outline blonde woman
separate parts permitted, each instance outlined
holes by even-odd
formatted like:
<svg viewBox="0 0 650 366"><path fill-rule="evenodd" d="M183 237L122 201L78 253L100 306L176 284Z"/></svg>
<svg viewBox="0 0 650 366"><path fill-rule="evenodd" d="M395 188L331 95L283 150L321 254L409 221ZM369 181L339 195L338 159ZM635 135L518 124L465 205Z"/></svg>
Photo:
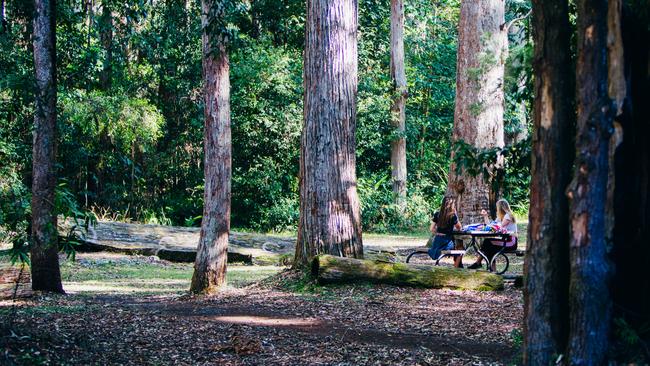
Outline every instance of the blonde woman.
<svg viewBox="0 0 650 366"><path fill-rule="evenodd" d="M510 208L509 204L504 198L496 202L497 216L497 220L491 224L500 225L500 228L505 229L511 236L511 240L504 243L502 242L489 239L484 240L480 249L485 254L489 261L502 249L505 243L505 251L508 252L516 250L518 241L516 220ZM480 255L476 262L468 267L470 269L475 269L480 268L483 259ZM482 210L481 214L486 224L490 224L488 214L486 210Z"/></svg>

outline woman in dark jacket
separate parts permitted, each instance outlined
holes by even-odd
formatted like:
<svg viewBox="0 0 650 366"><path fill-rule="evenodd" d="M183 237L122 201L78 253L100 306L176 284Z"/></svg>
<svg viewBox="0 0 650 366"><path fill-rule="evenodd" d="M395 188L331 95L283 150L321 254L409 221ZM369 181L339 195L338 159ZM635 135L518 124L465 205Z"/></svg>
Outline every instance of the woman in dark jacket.
<svg viewBox="0 0 650 366"><path fill-rule="evenodd" d="M437 260L440 256L443 250L452 250L454 247L453 237L451 234L454 229L459 230L463 228L457 215L456 202L455 198L446 195L443 199L440 211L435 213L433 219L431 226L431 231L434 236L433 240L433 244L428 253L433 260ZM462 257L458 255L455 259L455 267L462 267Z"/></svg>

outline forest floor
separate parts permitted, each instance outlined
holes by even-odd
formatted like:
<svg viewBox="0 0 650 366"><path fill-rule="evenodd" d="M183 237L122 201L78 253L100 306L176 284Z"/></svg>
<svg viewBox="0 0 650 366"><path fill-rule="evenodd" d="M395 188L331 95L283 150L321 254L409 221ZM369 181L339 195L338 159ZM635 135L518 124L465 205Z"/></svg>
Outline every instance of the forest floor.
<svg viewBox="0 0 650 366"><path fill-rule="evenodd" d="M510 285L502 292L489 292L419 289L367 284L320 286L301 273L283 267L231 265L228 269L228 287L220 294L210 297L194 297L187 295L192 272L192 264L172 263L152 257L99 252L78 254L75 262L61 260L66 296L36 294L28 299L0 302L0 364L31 365L35 364L214 365L439 365L517 364L522 339L523 299L521 290ZM515 258L514 271L520 271L521 258Z"/></svg>

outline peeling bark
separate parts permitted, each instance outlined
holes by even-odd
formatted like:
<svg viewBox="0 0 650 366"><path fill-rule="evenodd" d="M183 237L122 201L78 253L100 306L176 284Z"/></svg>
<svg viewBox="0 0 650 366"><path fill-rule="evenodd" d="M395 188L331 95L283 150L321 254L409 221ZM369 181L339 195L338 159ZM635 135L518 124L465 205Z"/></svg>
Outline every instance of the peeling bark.
<svg viewBox="0 0 650 366"><path fill-rule="evenodd" d="M614 129L613 123L614 109L608 94L607 44L607 20L608 4L606 0L579 0L578 5L577 49L578 53L576 74L577 104L577 119L576 152L574 174L568 193L570 200L571 239L570 244L571 273L569 302L570 306L569 363L573 365L585 365L604 364L606 359L611 315L610 281L612 269L608 257L611 235L608 231L607 216L611 211L608 202L610 138Z"/></svg>
<svg viewBox="0 0 650 366"><path fill-rule="evenodd" d="M505 7L503 0L479 0L475 1L462 1L459 26L457 66L456 96L452 144L461 141L481 149L504 146L503 106L504 100L503 88L504 78L504 66L507 44L504 15ZM455 156L452 152L447 192L458 197L458 210L462 223L483 222L479 211L490 208L490 184L481 176L472 177L462 167L459 174L456 170Z"/></svg>
<svg viewBox="0 0 650 366"><path fill-rule="evenodd" d="M229 61L226 45L227 40L223 34L214 34L208 23L213 22L211 9L220 5L213 0L203 0L202 4L204 103L204 155L204 172L205 176L204 195L204 208L199 242L190 291L194 293L202 293L207 294L216 292L226 281L226 269L228 238L230 227L231 187L231 139ZM223 12L213 16L224 16Z"/></svg>
<svg viewBox="0 0 650 366"><path fill-rule="evenodd" d="M572 146L575 121L572 101L574 96L572 63L570 55L568 5L568 0L533 0L533 19L535 94L533 122L533 136L528 241L525 265L525 284L524 363L530 365L547 365L554 362L553 355L564 354L568 335L568 296L569 254L568 203L564 193L570 182L573 156Z"/></svg>
<svg viewBox="0 0 650 366"><path fill-rule="evenodd" d="M363 258L359 200L356 189L356 168L355 145L357 79L357 0L308 0L305 36L304 71L304 120L301 141L300 172L300 218L294 264L305 267L313 256L324 253L348 257Z"/></svg>
<svg viewBox="0 0 650 366"><path fill-rule="evenodd" d="M56 124L56 103L57 99L56 78L56 45L55 41L56 7L54 0L35 0L34 34L34 57L36 80L33 145L32 194L31 208L32 214L30 253L31 257L32 289L63 293L58 257L57 215L55 211L56 163L56 141L57 137Z"/></svg>

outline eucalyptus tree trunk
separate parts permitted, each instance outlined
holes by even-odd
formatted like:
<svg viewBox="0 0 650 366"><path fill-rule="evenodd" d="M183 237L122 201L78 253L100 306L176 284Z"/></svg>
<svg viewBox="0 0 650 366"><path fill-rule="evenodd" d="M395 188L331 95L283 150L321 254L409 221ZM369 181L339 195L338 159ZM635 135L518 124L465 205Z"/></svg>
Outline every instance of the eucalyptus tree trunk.
<svg viewBox="0 0 650 366"><path fill-rule="evenodd" d="M613 119L615 111L608 94L607 43L607 24L608 0L579 0L578 7L576 80L577 116L576 151L574 175L568 193L570 200L571 239L570 244L571 276L569 294L570 315L569 330L569 363L573 365L604 365L608 349L611 303L609 286L612 269L608 257L608 251L611 244L611 235L609 217L612 213L611 203L608 198L610 169L610 139L614 130Z"/></svg>
<svg viewBox="0 0 650 366"><path fill-rule="evenodd" d="M224 14L224 5L217 0L202 0L202 25L204 96L204 155L204 172L205 176L204 195L204 207L198 248L191 285L191 292L207 294L216 292L225 282L228 238L230 226L231 188L231 139L230 106L229 61L226 47L227 39L225 34L215 32L215 25Z"/></svg>
<svg viewBox="0 0 650 366"><path fill-rule="evenodd" d="M56 103L57 99L56 76L56 46L55 39L56 9L55 0L35 0L34 34L34 58L36 83L33 142L32 192L31 209L32 213L30 253L31 257L32 289L63 293L58 257L57 218L55 208L56 166L56 141L57 137L56 124Z"/></svg>
<svg viewBox="0 0 650 366"><path fill-rule="evenodd" d="M318 254L331 254L339 256L361 258L363 254L359 200L356 189L355 133L356 125L357 65L357 0L308 0L305 37L304 72L304 120L301 141L300 172L300 218L294 264L305 267L311 258Z"/></svg>
<svg viewBox="0 0 650 366"><path fill-rule="evenodd" d="M403 213L406 208L407 202L406 198L407 194L406 184L407 180L406 150L405 129L405 112L407 92L407 88L404 57L404 7L403 0L391 0L391 19L390 72L393 85L393 100L391 108L391 123L395 135L391 142L391 162L393 193L395 202Z"/></svg>
<svg viewBox="0 0 650 366"><path fill-rule="evenodd" d="M570 53L570 32L567 0L533 0L533 21L535 93L533 123L533 137L528 240L525 264L525 284L524 363L530 365L547 365L556 361L551 357L564 353L568 336L568 315L569 241L568 206L565 191L569 184L574 153L572 147L575 119L573 107L574 91L574 76Z"/></svg>
<svg viewBox="0 0 650 366"><path fill-rule="evenodd" d="M507 53L507 39L504 27L504 14L505 8L503 0L466 0L461 2L458 42L456 96L452 142L453 148L463 142L475 148L483 149L504 146L503 109L504 96L503 91L505 51ZM457 171L456 153L452 150L452 163L450 167L447 193L457 197L459 215L463 223L482 222L480 210L489 209L491 188L486 176L471 176L463 166Z"/></svg>

